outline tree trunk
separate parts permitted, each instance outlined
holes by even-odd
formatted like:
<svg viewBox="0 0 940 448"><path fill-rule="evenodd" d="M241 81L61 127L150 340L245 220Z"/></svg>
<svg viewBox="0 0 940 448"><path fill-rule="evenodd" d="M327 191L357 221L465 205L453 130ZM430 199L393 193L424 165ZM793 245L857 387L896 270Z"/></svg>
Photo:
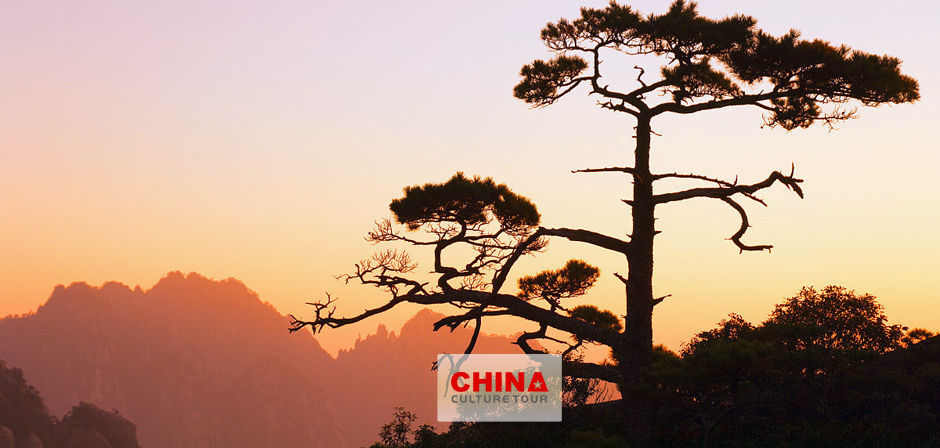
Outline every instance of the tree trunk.
<svg viewBox="0 0 940 448"><path fill-rule="evenodd" d="M651 364L653 295L652 288L653 260L653 241L655 233L654 207L652 185L652 177L649 166L651 129L649 117L641 116L637 122L632 213L632 233L630 241L630 250L627 256L629 268L627 280L626 316L621 367L626 383L636 382L641 368Z"/></svg>
<svg viewBox="0 0 940 448"><path fill-rule="evenodd" d="M625 328L621 345L617 350L623 383L622 392L627 423L632 430L639 431L636 435L643 437L650 421L650 410L634 393L639 382L641 371L652 363L652 317L653 299L652 284L653 262L653 241L655 234L654 208L651 173L649 164L651 131L650 117L640 116L637 124L632 207L632 234L630 240L630 249L627 255L628 267Z"/></svg>

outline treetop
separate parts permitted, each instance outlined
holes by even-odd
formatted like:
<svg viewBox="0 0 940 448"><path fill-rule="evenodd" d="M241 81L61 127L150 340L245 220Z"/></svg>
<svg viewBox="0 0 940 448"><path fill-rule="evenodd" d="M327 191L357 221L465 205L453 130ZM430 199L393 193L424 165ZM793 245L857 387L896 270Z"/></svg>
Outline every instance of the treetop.
<svg viewBox="0 0 940 448"><path fill-rule="evenodd" d="M445 183L431 183L406 187L402 198L394 199L389 206L398 222L407 226L409 230L416 230L424 224L451 222L467 227L484 225L490 223L492 215L508 233L523 233L539 224L540 216L535 205L527 198L513 192L504 184L497 185L491 178L467 177L459 171Z"/></svg>
<svg viewBox="0 0 940 448"><path fill-rule="evenodd" d="M592 287L601 274L599 269L581 260L569 260L564 267L557 270L547 270L533 276L524 276L518 280L518 286L520 290L519 297L525 300L531 300L535 298L543 298L557 305L557 299L575 297L585 294L588 289Z"/></svg>
<svg viewBox="0 0 940 448"><path fill-rule="evenodd" d="M677 0L666 13L643 16L629 7L612 2L604 9L582 8L580 17L574 20L563 19L546 25L540 34L545 45L557 55L551 61L537 60L524 66L520 72L523 79L514 89L515 96L536 107L548 106L583 83L591 84L591 93L604 97L597 103L605 109L650 117L666 112L686 113L737 105L755 105L769 112L766 124L790 129L809 126L818 120L828 124L853 117L855 112L841 107L848 100L858 100L865 106L916 101L920 96L916 79L900 73L900 59L890 56L878 56L820 40L803 40L795 29L777 38L756 28L756 20L750 16L736 15L717 20L699 16L696 3ZM649 83L644 80L645 70L638 66L639 74L632 90L616 90L602 82L600 51L607 49L633 56L648 55L663 57L667 62L660 68L660 78ZM649 102L648 96L665 98L659 102ZM820 105L832 104L826 111Z"/></svg>

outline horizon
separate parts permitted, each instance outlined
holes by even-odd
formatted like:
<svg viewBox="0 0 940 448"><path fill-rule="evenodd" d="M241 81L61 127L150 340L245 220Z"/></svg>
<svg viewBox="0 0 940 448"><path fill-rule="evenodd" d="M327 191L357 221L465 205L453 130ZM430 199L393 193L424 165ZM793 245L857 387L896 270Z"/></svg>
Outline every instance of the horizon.
<svg viewBox="0 0 940 448"><path fill-rule="evenodd" d="M0 39L10 44L0 95L9 106L0 112L0 206L5 211L0 250L0 316L35 312L58 284L116 282L148 288L169 272L194 272L211 279L236 278L283 314L309 315L308 305L329 293L340 298L338 314L351 314L384 301L384 295L364 286L346 285L333 279L374 250L362 237L406 186L446 180L457 171L491 177L536 202L547 225L586 228L618 236L626 232L626 178L611 174L570 174L574 169L622 164L630 152L633 120L605 113L582 95L547 109L532 110L510 94L521 65L548 56L537 35L545 22L575 15L579 6L604 6L604 2L443 5L425 0L412 12L387 3L271 5L256 2L189 4L78 6L59 1L15 3L0 20ZM673 294L655 310L654 340L673 349L734 311L753 323L763 320L779 302L807 286L838 285L877 297L892 323L940 331L939 237L933 228L940 217L940 189L932 180L940 159L928 142L940 140L935 121L940 111L934 79L940 79L940 57L931 47L940 37L930 20L940 14L940 6L900 3L854 8L804 1L779 5L757 5L741 1L700 2L702 16L752 15L760 27L776 36L796 27L806 39L819 38L869 52L900 57L903 71L920 80L922 99L913 105L859 109L859 117L829 132L822 126L788 132L760 128L760 110L744 109L654 120L653 163L657 169L758 180L793 163L806 191L805 201L780 188L764 193L768 208L752 208L747 243L775 245L772 253L740 253L727 239L737 228L737 215L718 204L702 200L660 210L654 287L658 295ZM618 311L622 308L622 286L611 274L626 269L622 260L591 248L554 240L546 253L521 263L518 275L557 268L568 258L582 258L601 268L599 285L581 300ZM315 337L331 356L380 324L397 333L419 307L409 306L343 329L327 329ZM652 1L626 2L644 13L662 12L666 6ZM507 334L518 322L483 326L488 334ZM375 44L370 33L349 32L349 26L389 37L390 45Z"/></svg>

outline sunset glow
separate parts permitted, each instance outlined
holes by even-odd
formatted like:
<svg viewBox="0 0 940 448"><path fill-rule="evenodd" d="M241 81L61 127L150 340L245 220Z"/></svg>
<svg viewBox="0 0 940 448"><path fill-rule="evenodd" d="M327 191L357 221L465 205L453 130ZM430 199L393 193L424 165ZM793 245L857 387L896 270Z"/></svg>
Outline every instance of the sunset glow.
<svg viewBox="0 0 940 448"><path fill-rule="evenodd" d="M284 314L306 315L308 302L322 299L327 292L340 298L338 314L354 314L383 303L382 293L333 279L375 249L362 239L406 185L444 181L458 171L492 177L537 204L545 225L589 229L620 237L628 231L629 178L615 174L571 174L572 169L629 164L633 120L601 110L580 93L550 108L533 110L511 96L522 63L549 56L537 36L544 23L575 14L579 5L603 7L608 1L434 2L233 2L79 3L41 0L6 4L0 22L4 61L0 72L0 316L33 312L59 284L119 282L148 289L170 271L195 272L216 279L237 278ZM654 340L674 348L733 311L759 323L777 303L806 286L839 285L876 296L892 322L940 331L940 234L940 186L936 183L940 71L938 6L921 2L884 2L872 8L802 1L764 6L750 1L700 1L699 10L704 16L752 15L764 30L779 35L794 27L804 35L903 60L902 70L920 81L921 101L893 107L859 108L859 116L830 131L822 126L789 132L761 127L761 111L752 107L654 120L653 168L662 172L700 173L751 182L793 165L807 195L804 201L780 187L761 195L769 207L748 204L752 227L744 239L755 244L774 244L772 253L741 253L726 239L738 229L738 216L722 204L703 200L658 208L655 295L670 295L654 315ZM627 270L622 259L582 245L554 240L546 253L520 263L519 275L560 267L570 257L588 260L602 270L600 282L582 301L623 312L623 286L612 274ZM383 324L395 331L419 309L411 306L316 337L333 354ZM488 333L519 332L519 322L506 321L483 328ZM641 12L660 12L665 4L647 0L630 3Z"/></svg>

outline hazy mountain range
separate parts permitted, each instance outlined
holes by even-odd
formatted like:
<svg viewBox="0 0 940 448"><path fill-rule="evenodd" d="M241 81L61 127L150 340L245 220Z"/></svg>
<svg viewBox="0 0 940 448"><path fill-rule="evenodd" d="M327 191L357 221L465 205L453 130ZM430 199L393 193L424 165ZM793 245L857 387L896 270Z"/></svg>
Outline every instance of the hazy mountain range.
<svg viewBox="0 0 940 448"><path fill-rule="evenodd" d="M293 446L316 447L362 446L375 442L381 425L389 421L396 405L417 413L421 423L437 423L432 363L437 353L463 351L471 330L432 332L431 325L439 316L425 309L412 318L397 336L379 325L377 333L356 342L356 346L331 358L308 332L287 334L288 319L234 278L217 282L193 273L172 272L147 291L112 282L96 288L83 283L56 287L49 300L34 313L0 319L0 357L8 366L21 368L27 381L39 391L50 413L59 417L81 401L117 411L136 425L140 445L146 448L252 448ZM485 336L476 345L480 353L517 353L509 337Z"/></svg>

